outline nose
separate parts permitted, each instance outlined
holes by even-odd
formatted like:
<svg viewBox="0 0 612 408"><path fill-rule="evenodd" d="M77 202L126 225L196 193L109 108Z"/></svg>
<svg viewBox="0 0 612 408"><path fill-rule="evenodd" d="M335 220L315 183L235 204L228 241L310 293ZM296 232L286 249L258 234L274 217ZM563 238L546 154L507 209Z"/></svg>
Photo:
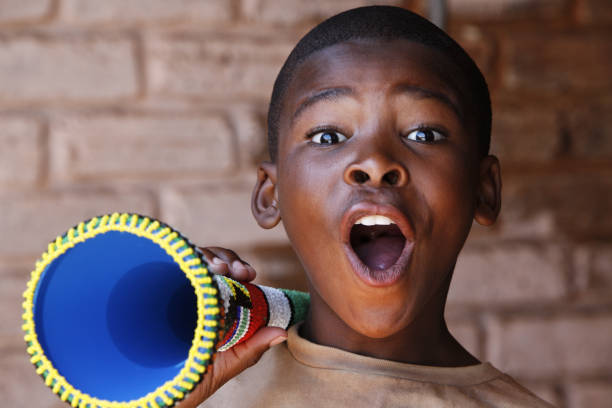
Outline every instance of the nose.
<svg viewBox="0 0 612 408"><path fill-rule="evenodd" d="M409 174L404 165L385 155L378 153L360 161L351 163L346 169L344 173L344 181L350 185L357 185L377 187L401 187L406 185L409 180Z"/></svg>

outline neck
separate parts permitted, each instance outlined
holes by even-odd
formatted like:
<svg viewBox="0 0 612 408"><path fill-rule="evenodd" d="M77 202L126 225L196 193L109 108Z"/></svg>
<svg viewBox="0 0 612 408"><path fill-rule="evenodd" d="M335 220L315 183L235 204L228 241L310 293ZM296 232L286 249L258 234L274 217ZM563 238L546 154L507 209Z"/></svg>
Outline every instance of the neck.
<svg viewBox="0 0 612 408"><path fill-rule="evenodd" d="M311 304L309 314L301 329L301 336L315 343L340 349L362 355L388 360L421 365L447 367L454 367L478 364L478 360L462 347L449 332L444 318L445 292L443 296L433 296L432 300L424 308L408 325L399 331L385 338L374 338L368 337L349 327L315 292L311 290Z"/></svg>

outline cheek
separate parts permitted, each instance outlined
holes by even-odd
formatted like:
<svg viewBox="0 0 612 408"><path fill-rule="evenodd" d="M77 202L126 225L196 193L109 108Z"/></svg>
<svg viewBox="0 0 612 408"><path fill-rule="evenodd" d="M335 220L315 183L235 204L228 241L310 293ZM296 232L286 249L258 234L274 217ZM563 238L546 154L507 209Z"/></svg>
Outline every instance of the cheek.
<svg viewBox="0 0 612 408"><path fill-rule="evenodd" d="M321 160L321 155L299 153L303 149L296 149L297 154L288 155L284 164L280 169L279 174L282 174L282 180L279 180L278 189L283 219L290 224L294 224L294 220L307 220L306 226L314 228L336 222L341 211L339 203L340 195L345 191L342 185L341 168L337 163Z"/></svg>
<svg viewBox="0 0 612 408"><path fill-rule="evenodd" d="M476 173L470 165L469 157L462 155L448 155L444 160L436 161L437 167L434 172L429 169L427 180L423 187L428 204L432 213L432 222L433 232L437 234L436 238L445 241L446 245L460 249L472 224L472 220L474 215L476 190L475 185Z"/></svg>
<svg viewBox="0 0 612 408"><path fill-rule="evenodd" d="M321 204L317 202L319 199L316 193L317 175L315 169L308 163L303 161L298 158L294 160L291 156L287 158L285 166L281 167L282 177L278 184L278 190L283 219L290 224L295 220L299 220L310 215Z"/></svg>
<svg viewBox="0 0 612 408"><path fill-rule="evenodd" d="M327 206L325 190L326 186L322 183L323 175L317 167L307 160L302 160L298 157L294 158L289 155L283 169L281 166L282 177L279 181L278 186L279 202L283 223L291 241L297 251L306 250L314 245L317 241L326 238L322 235L325 231L323 227L327 224Z"/></svg>
<svg viewBox="0 0 612 408"><path fill-rule="evenodd" d="M339 221L343 214L343 204L346 200L341 198L344 188L337 183L343 179L333 172L337 171L328 163L320 163L314 158L296 154L287 156L284 165L279 167L283 178L278 180L278 189L280 209L284 227L295 251L306 271L312 284L318 289L323 287L327 288L334 283L328 281L327 271L341 268L343 257L338 255L342 253L340 238ZM320 283L325 280L325 284Z"/></svg>

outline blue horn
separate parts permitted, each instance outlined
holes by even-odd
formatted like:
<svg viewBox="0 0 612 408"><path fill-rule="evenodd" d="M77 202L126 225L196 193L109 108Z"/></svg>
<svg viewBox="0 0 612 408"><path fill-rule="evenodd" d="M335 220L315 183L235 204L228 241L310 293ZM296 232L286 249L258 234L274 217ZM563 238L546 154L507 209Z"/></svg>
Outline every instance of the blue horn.
<svg viewBox="0 0 612 408"><path fill-rule="evenodd" d="M200 251L177 231L158 221L141 215L114 213L82 222L49 244L48 249L37 262L24 295L24 331L31 362L53 392L73 407L88 408L155 408L172 406L185 397L202 378L215 352L225 350L249 338L259 328L266 325L285 328L305 318L310 298L305 293L238 282L210 273Z"/></svg>

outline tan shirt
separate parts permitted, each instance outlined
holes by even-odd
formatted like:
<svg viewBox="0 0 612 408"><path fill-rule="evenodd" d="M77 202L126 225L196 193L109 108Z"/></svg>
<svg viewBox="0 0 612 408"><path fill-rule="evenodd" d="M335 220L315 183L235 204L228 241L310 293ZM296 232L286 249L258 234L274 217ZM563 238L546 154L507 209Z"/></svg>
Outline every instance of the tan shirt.
<svg viewBox="0 0 612 408"><path fill-rule="evenodd" d="M273 348L265 354L258 363L226 384L201 406L206 408L255 407L418 407L551 407L487 362L472 366L454 368L419 366L362 356L341 350L312 343L300 337L295 326L290 329L287 342Z"/></svg>

